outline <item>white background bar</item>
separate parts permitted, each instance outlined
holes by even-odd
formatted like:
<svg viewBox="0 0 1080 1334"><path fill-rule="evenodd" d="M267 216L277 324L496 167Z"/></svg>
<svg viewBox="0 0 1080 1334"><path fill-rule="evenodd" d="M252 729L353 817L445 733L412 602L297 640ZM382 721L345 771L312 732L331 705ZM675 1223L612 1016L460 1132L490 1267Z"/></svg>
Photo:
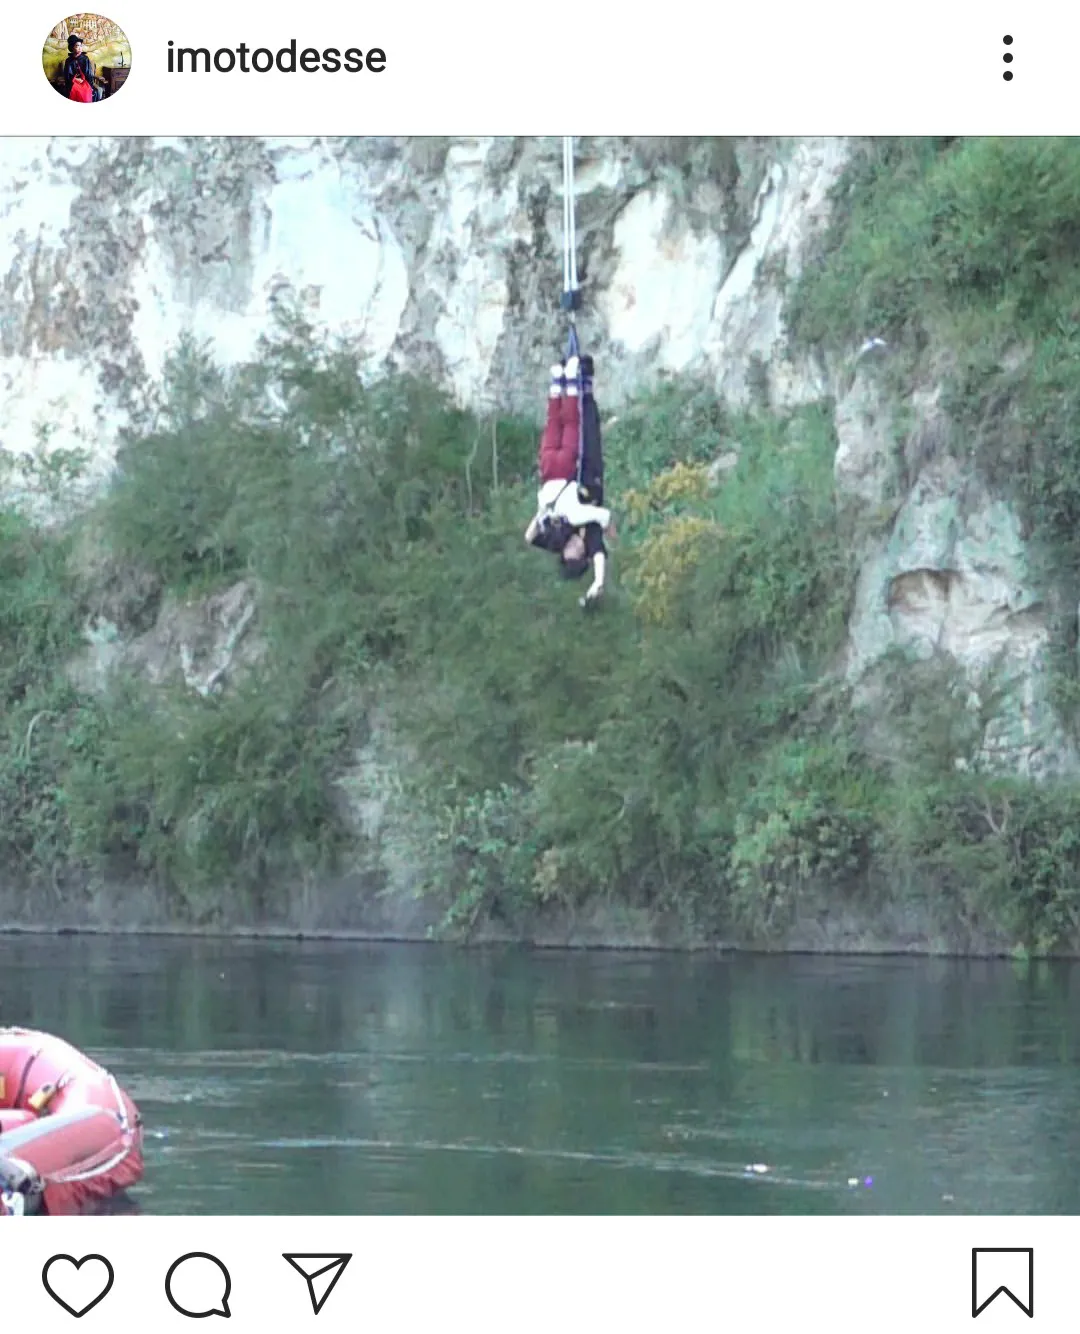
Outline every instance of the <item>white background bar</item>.
<svg viewBox="0 0 1080 1334"><path fill-rule="evenodd" d="M1074 134L1080 132L1080 100L1076 95L1080 18L1076 6L1042 0L1025 4L851 2L626 6L621 0L592 0L576 8L495 0L413 0L378 8L326 2L267 7L217 0L186 0L182 6L120 0L105 8L133 44L132 75L115 97L93 106L69 104L47 85L38 60L45 37L64 12L55 0L5 5L5 85L0 124L8 134L284 135L669 134L782 135L857 134ZM300 49L379 47L387 56L382 73L167 74L168 43L214 50L243 43L276 51L294 39ZM1006 48L1014 53L1012 82L1002 80Z"/></svg>
<svg viewBox="0 0 1080 1334"><path fill-rule="evenodd" d="M574 1334L776 1330L795 1331L812 1324L833 1334L970 1329L976 1334L1005 1330L1076 1331L1078 1315L1075 1221L1050 1219L794 1218L591 1219L403 1218L339 1219L138 1218L23 1220L4 1227L0 1261L4 1279L5 1325L48 1333L54 1330L289 1329L411 1331L422 1334L451 1327L482 1334ZM211 1315L196 1326L172 1310L164 1296L164 1276L174 1260L190 1251L210 1251L231 1274L230 1321ZM972 1247L1034 1248L1034 1321L1003 1297L972 1321ZM96 1252L108 1257L116 1271L113 1289L78 1325L44 1292L40 1272L51 1255L65 1252L78 1258ZM354 1253L314 1326L305 1280L281 1258L284 1251ZM209 1266L204 1302L210 1307L221 1297L221 1276Z"/></svg>

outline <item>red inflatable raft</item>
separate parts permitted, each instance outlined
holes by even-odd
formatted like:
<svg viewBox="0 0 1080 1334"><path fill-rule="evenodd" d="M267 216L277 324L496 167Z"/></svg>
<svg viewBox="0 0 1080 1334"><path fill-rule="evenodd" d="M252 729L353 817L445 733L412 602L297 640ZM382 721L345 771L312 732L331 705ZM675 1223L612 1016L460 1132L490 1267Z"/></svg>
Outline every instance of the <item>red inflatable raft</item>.
<svg viewBox="0 0 1080 1334"><path fill-rule="evenodd" d="M69 1044L53 1036L21 1028L0 1028L0 1215L21 1213L74 1214L90 1211L114 1195L136 1184L143 1175L142 1126L137 1106L111 1075Z"/></svg>

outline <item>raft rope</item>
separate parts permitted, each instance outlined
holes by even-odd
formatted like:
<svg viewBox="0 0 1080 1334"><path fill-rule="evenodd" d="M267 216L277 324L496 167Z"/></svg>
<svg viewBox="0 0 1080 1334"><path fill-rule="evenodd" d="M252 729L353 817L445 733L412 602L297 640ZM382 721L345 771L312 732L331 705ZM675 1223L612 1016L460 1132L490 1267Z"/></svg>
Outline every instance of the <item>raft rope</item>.
<svg viewBox="0 0 1080 1334"><path fill-rule="evenodd" d="M11 1105L14 1108L18 1108L23 1099L30 1070L41 1054L42 1048L38 1048L28 1058L22 1070L14 1100Z"/></svg>
<svg viewBox="0 0 1080 1334"><path fill-rule="evenodd" d="M55 1184L75 1184L105 1174L121 1164L131 1153L134 1147L134 1141L129 1138L114 1156L85 1170L64 1172L62 1169L48 1178L49 1182ZM102 1070L106 1076L117 1106L116 1116L125 1137L131 1136L132 1127L118 1082L110 1072ZM70 1081L71 1075L67 1073L61 1079L66 1082Z"/></svg>
<svg viewBox="0 0 1080 1334"><path fill-rule="evenodd" d="M564 136L563 141L563 290L560 307L568 313L569 329L566 358L577 357L577 383L579 411L579 433L576 483L581 484L584 454L584 414L582 407L584 392L584 376L581 363L579 343L576 326L576 312L580 309L581 299L578 281L576 250L576 227L574 189L574 136Z"/></svg>
<svg viewBox="0 0 1080 1334"><path fill-rule="evenodd" d="M131 1121L118 1083L112 1073L96 1066L106 1077L116 1105L115 1114L125 1141L111 1157L82 1170L59 1170L47 1178L40 1177L34 1168L17 1158L8 1158L7 1162L23 1171L27 1181L38 1181L43 1189L46 1184L76 1184L96 1178L115 1169L131 1155L134 1145ZM44 1049L38 1048L29 1056L22 1070L14 1106L18 1106L24 1094L30 1070ZM13 1214L25 1213L25 1198L19 1191L12 1194L5 1192L3 1202ZM73 1078L72 1072L64 1070L51 1090L52 1096L62 1090ZM141 1124L141 1118L136 1118L136 1126ZM39 1117L44 1108L37 1109Z"/></svg>
<svg viewBox="0 0 1080 1334"><path fill-rule="evenodd" d="M109 1172L122 1163L132 1152L132 1144L127 1144L111 1158L86 1170L65 1173L62 1169L45 1179L51 1184L73 1184L89 1180Z"/></svg>
<svg viewBox="0 0 1080 1334"><path fill-rule="evenodd" d="M130 1121L120 1088L114 1076L110 1072L105 1072L118 1109L116 1114L122 1129L125 1134L130 1131Z"/></svg>

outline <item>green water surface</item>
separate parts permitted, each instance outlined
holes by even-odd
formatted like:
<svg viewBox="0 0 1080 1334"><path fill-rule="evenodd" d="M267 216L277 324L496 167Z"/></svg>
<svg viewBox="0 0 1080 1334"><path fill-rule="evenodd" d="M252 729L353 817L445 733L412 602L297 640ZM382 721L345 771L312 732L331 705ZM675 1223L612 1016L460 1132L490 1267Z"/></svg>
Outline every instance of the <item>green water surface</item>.
<svg viewBox="0 0 1080 1334"><path fill-rule="evenodd" d="M0 1023L24 1023L63 1035L108 1065L139 1103L147 1126L146 1178L135 1195L143 1212L162 1214L712 1213L717 1214L956 1213L1080 1213L1080 966L932 960L776 957L724 960L665 955L462 950L433 946L87 938L0 938Z"/></svg>

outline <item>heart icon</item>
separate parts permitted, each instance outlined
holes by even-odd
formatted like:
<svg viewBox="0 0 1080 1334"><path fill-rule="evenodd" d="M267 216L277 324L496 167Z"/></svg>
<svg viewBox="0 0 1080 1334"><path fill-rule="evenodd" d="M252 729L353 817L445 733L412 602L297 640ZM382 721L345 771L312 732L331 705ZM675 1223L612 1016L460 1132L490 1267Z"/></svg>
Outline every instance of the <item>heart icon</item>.
<svg viewBox="0 0 1080 1334"><path fill-rule="evenodd" d="M42 1271L42 1282L49 1295L73 1317L81 1317L103 1300L113 1286L114 1272L111 1263L101 1254L87 1255L77 1260L68 1254L57 1254L46 1261ZM52 1278L67 1296L62 1296L50 1282L50 1271L55 1265L56 1271Z"/></svg>

